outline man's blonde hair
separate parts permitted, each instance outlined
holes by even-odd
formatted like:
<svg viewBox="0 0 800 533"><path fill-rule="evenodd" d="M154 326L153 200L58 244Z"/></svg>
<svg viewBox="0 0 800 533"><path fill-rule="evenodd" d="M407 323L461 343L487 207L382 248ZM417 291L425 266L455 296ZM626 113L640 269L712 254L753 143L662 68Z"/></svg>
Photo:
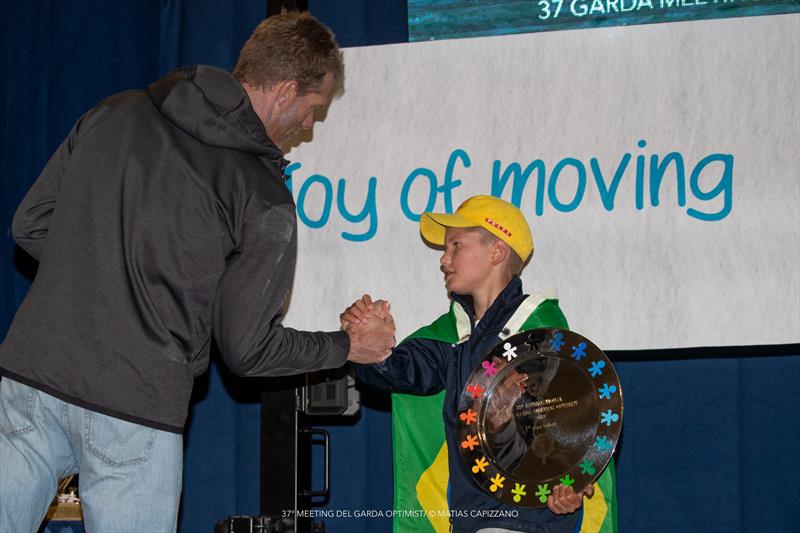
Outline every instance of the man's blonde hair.
<svg viewBox="0 0 800 533"><path fill-rule="evenodd" d="M272 16L261 22L244 45L233 73L234 77L240 81L262 90L270 88L280 81L291 80L297 82L299 96L317 90L328 73L333 75L335 92L339 92L343 85L344 71L342 55L330 29L306 12L289 12Z"/></svg>

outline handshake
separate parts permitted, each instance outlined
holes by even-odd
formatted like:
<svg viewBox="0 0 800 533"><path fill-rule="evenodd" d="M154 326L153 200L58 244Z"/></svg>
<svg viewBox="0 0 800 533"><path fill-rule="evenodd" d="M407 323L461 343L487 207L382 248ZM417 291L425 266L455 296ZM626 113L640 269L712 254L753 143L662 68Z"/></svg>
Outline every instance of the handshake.
<svg viewBox="0 0 800 533"><path fill-rule="evenodd" d="M361 364L368 364L379 363L388 357L396 343L395 334L396 330L389 303L384 300L372 301L370 295L365 294L361 299L357 300L340 315L341 328L349 335L350 345L350 350L348 354L348 361Z"/></svg>

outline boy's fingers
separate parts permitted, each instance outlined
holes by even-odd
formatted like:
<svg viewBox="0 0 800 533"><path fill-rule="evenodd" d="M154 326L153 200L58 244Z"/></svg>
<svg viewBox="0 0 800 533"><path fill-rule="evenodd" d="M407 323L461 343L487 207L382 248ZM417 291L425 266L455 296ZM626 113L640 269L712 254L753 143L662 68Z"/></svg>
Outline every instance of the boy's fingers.
<svg viewBox="0 0 800 533"><path fill-rule="evenodd" d="M378 300L373 303L372 308L378 315L382 319L387 317L390 312L390 308L389 303L385 300Z"/></svg>
<svg viewBox="0 0 800 533"><path fill-rule="evenodd" d="M563 508L562 496L559 484L553 489L553 493L548 497L548 507L553 513L558 514L562 514L565 512Z"/></svg>
<svg viewBox="0 0 800 533"><path fill-rule="evenodd" d="M553 492L548 498L548 507L553 513L560 514L568 514L576 511L581 506L582 500L581 496L574 491L571 487L566 487L560 484L553 488Z"/></svg>
<svg viewBox="0 0 800 533"><path fill-rule="evenodd" d="M350 306L349 306L341 316L357 324L365 323L372 316L371 303L367 304L362 299L358 299Z"/></svg>
<svg viewBox="0 0 800 533"><path fill-rule="evenodd" d="M347 322L351 325L355 325L360 324L366 322L366 318L362 319L364 316L364 314L355 309L352 305L339 315L340 322L343 328Z"/></svg>

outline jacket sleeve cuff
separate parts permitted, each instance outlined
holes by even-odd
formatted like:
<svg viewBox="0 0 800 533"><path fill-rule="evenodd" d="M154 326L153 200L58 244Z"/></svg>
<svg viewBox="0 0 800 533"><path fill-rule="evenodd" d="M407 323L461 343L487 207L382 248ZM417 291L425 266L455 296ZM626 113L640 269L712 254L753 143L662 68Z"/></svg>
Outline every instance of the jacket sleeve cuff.
<svg viewBox="0 0 800 533"><path fill-rule="evenodd" d="M350 338L346 331L336 331L334 332L329 332L328 334L331 340L331 352L330 354L328 368L337 368L344 365L347 361L348 356L350 349Z"/></svg>

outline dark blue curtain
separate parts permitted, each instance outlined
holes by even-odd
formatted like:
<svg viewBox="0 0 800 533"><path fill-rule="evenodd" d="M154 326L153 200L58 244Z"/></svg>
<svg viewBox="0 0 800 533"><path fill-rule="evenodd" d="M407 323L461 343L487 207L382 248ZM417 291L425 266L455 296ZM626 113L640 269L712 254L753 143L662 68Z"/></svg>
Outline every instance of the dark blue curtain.
<svg viewBox="0 0 800 533"><path fill-rule="evenodd" d="M746 357L705 357L693 359L690 352L681 359L616 363L625 396L624 428L617 460L620 532L800 532L800 517L796 510L796 502L800 501L800 487L796 481L800 472L797 444L800 433L800 355L770 356L767 347Z"/></svg>
<svg viewBox="0 0 800 533"><path fill-rule="evenodd" d="M762 352L749 350L745 356L709 357L706 352L683 353L680 359L629 357L616 364L625 392L625 428L617 459L621 532L800 531L800 515L794 509L800 497L800 460L796 451L800 435L800 359L798 355L771 356L769 347ZM17 204L77 118L106 95L126 89L142 88L175 66L204 63L231 69L243 41L265 13L265 1L181 0L59 1L28 0L0 2L0 23L3 67L0 71L0 329L2 337L35 272L35 264L14 246L8 231ZM253 515L259 512L259 422L258 381L235 379L215 362L210 372L197 380L186 438L185 475L180 527L181 532L209 532L217 520L233 514ZM337 510L384 510L391 507L391 448L390 415L386 398L367 394L359 416L322 426L331 433L331 497L323 508ZM407 41L406 1L339 1L309 0L309 10L332 27L343 47ZM335 533L390 531L390 521L326 518L326 530ZM315 486L321 486L320 455L316 452ZM58 523L50 531L73 531Z"/></svg>

